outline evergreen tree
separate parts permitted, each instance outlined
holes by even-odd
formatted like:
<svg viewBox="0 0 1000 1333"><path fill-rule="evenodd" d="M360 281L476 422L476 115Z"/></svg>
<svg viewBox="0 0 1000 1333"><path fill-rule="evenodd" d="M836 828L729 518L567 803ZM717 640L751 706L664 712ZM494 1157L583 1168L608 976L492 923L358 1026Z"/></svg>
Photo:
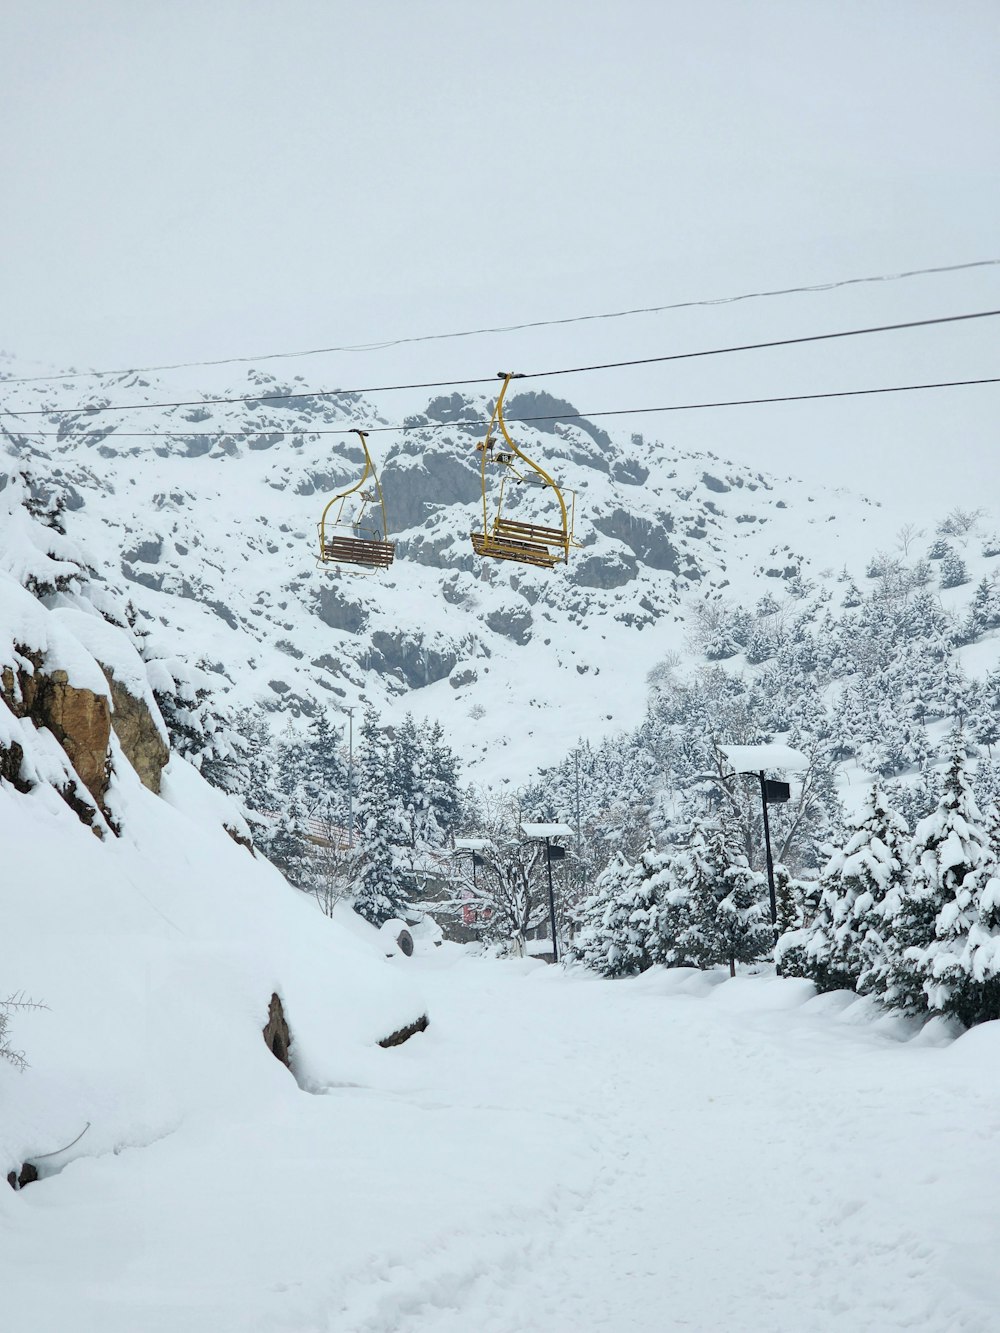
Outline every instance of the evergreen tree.
<svg viewBox="0 0 1000 1333"><path fill-rule="evenodd" d="M656 878L657 854L651 840L639 862L631 866L622 855L618 854L598 879L594 893L583 906L585 925L580 953L585 964L608 978L634 974L645 970L653 963L652 942L655 935L657 907Z"/></svg>
<svg viewBox="0 0 1000 1333"><path fill-rule="evenodd" d="M729 867L723 875L723 887L729 889L719 902L716 911L716 926L722 961L728 961L731 976L736 976L736 963L750 964L765 956L772 946L773 936L767 899L767 886L765 877L744 864Z"/></svg>
<svg viewBox="0 0 1000 1333"><path fill-rule="evenodd" d="M976 774L974 789L977 805L982 812L984 828L994 856L1000 862L1000 763L993 761L989 762L981 761Z"/></svg>
<svg viewBox="0 0 1000 1333"><path fill-rule="evenodd" d="M354 893L354 909L375 926L402 914L406 905L404 891L398 877L393 847L399 833L395 826L386 739L378 725L378 714L369 706L365 711L360 733L359 756L357 766L358 785L356 811L360 867Z"/></svg>
<svg viewBox="0 0 1000 1333"><path fill-rule="evenodd" d="M984 578L977 587L969 606L968 611L959 636L962 642L970 643L978 639L990 630L1000 625L1000 594L995 583Z"/></svg>
<svg viewBox="0 0 1000 1333"><path fill-rule="evenodd" d="M967 1025L1000 1017L1000 868L991 848L968 779L966 757L959 738L954 737L951 761L937 810L917 826L910 852L913 869L913 888L902 900L896 922L900 956L890 971L887 999L896 1006L915 1013L930 1011L954 1016Z"/></svg>
<svg viewBox="0 0 1000 1333"><path fill-rule="evenodd" d="M867 792L853 832L843 848L835 854L823 877L827 883L837 882L837 911L833 914L832 955L836 969L861 993L881 993L886 988L888 971L893 959L892 922L906 878L906 844L910 832L903 818L890 807L876 784Z"/></svg>
<svg viewBox="0 0 1000 1333"><path fill-rule="evenodd" d="M460 762L456 755L446 743L441 725L435 721L423 733L424 767L426 789L436 825L443 839L449 839L454 836L462 817L463 802L460 784Z"/></svg>
<svg viewBox="0 0 1000 1333"><path fill-rule="evenodd" d="M279 739L275 750L276 762L274 790L278 806L272 813L272 829L267 848L267 855L291 883L302 889L310 888L311 849L305 795L306 743L289 721Z"/></svg>
<svg viewBox="0 0 1000 1333"><path fill-rule="evenodd" d="M942 589L946 589L963 585L969 581L967 569L965 562L954 550L949 549L942 557L940 565L940 585Z"/></svg>
<svg viewBox="0 0 1000 1333"><path fill-rule="evenodd" d="M749 887L753 880L751 876L741 875L726 879L731 868L749 869L738 843L731 819L707 820L699 817L692 825L688 844L670 863L670 883L660 915L661 947L667 961L708 968L733 959L732 948L742 955L744 948L740 940L756 938L756 918L750 914Z"/></svg>
<svg viewBox="0 0 1000 1333"><path fill-rule="evenodd" d="M347 792L348 778L342 751L342 736L339 728L332 725L327 712L320 710L310 722L303 754L302 792L305 808L310 816L325 825L347 826Z"/></svg>

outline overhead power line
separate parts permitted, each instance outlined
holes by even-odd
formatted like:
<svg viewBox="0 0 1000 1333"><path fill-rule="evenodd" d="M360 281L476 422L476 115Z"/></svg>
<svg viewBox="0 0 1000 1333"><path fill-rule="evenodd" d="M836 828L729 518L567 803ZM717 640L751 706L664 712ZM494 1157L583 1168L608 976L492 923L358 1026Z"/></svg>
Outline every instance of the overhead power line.
<svg viewBox="0 0 1000 1333"><path fill-rule="evenodd" d="M452 331L441 333L406 336L378 341L262 354L159 364L115 369L66 372L58 374L21 377L7 380L8 384L52 382L85 378L102 378L185 369L257 363L276 360L291 360L323 355L384 350L401 346L603 321L695 308L719 306L754 300L823 292L855 286L895 282L923 276L947 274L1000 265L999 258L938 266L743 293L719 297L687 300L665 304Z"/></svg>
<svg viewBox="0 0 1000 1333"><path fill-rule="evenodd" d="M510 423L561 422L621 416L678 412L872 396L995 384L1000 384L1000 377L980 378L799 394L710 401L594 411L508 416ZM276 436L343 437L356 433L356 428L316 429L301 428L289 430L263 428L251 431L119 431L113 429L99 439L165 438L170 439L253 439ZM391 425L366 426L365 433L402 433L418 430L437 430L473 426L486 427L490 420L483 416L443 422L420 422ZM31 438L67 438L65 431L32 431L26 433Z"/></svg>
<svg viewBox="0 0 1000 1333"><path fill-rule="evenodd" d="M534 379L656 364L758 350L762 350L973 321L1000 316L1000 309L969 313L780 339L589 365L522 373L518 379ZM496 377L322 390L130 404L102 405L83 405L72 408L3 409L18 416L94 416L108 412L125 412L179 408L197 408L216 405L253 404L393 392L405 390L447 389L494 384Z"/></svg>

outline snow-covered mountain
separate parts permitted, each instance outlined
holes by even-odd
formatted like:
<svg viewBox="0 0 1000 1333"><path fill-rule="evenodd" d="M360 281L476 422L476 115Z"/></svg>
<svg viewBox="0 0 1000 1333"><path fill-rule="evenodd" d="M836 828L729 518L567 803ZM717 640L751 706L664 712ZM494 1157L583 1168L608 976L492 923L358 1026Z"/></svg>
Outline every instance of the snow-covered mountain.
<svg viewBox="0 0 1000 1333"><path fill-rule="evenodd" d="M577 551L553 572L479 559L468 535L483 516L476 442L491 404L486 396L440 395L400 421L398 404L355 395L310 396L304 383L252 370L217 396L238 401L202 403L167 379L130 376L7 384L3 393L5 470L25 468L42 499L64 498L66 532L106 558L96 576L133 604L148 656L200 666L231 704L255 701L294 713L372 700L389 721L407 711L441 720L455 749L484 776L517 782L561 754L580 735L598 737L636 724L643 713L646 673L667 655L686 652L693 611L718 598L749 607L769 591L779 596L847 570L858 580L874 551L890 546L906 514L890 517L864 496L818 489L794 478L774 478L714 455L678 452L666 439L614 430L575 417L573 405L533 391L511 397L507 419L545 418L516 428L519 443L575 494ZM397 424L406 428L371 435L398 557L390 571L369 578L316 565L316 524L329 495L360 477L362 456L350 428ZM524 511L537 497L525 488L511 500Z"/></svg>

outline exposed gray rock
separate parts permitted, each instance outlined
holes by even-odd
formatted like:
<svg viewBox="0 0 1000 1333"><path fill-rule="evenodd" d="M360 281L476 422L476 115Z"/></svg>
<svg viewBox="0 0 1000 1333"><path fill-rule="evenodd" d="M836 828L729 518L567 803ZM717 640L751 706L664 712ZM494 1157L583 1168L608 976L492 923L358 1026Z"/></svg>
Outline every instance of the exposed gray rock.
<svg viewBox="0 0 1000 1333"><path fill-rule="evenodd" d="M530 609L515 606L501 608L493 611L485 618L489 628L520 645L526 644L530 640L533 623L533 617Z"/></svg>
<svg viewBox="0 0 1000 1333"><path fill-rule="evenodd" d="M401 631L375 631L371 637L371 647L366 665L370 669L395 674L411 688L420 688L448 676L456 664L458 656L454 649L428 646L422 633Z"/></svg>
<svg viewBox="0 0 1000 1333"><path fill-rule="evenodd" d="M432 506L471 503L481 496L481 481L474 450L470 449L467 457L449 453L422 454L416 461L410 456L398 454L387 461L380 474L390 532L398 532L422 524L427 518Z"/></svg>
<svg viewBox="0 0 1000 1333"><path fill-rule="evenodd" d="M632 555L618 550L602 554L592 552L583 554L576 559L571 567L571 578L574 583L581 586L602 589L610 589L622 586L636 578L638 570L638 563Z"/></svg>
<svg viewBox="0 0 1000 1333"><path fill-rule="evenodd" d="M161 537L154 540L147 540L139 542L131 549L123 552L122 559L127 562L132 563L138 562L152 564L157 564L161 559L163 548L163 543Z"/></svg>
<svg viewBox="0 0 1000 1333"><path fill-rule="evenodd" d="M340 630L357 635L363 631L367 622L367 613L362 605L349 599L345 594L341 585L325 583L319 586L317 605L317 613L321 621L330 628Z"/></svg>
<svg viewBox="0 0 1000 1333"><path fill-rule="evenodd" d="M654 523L621 509L615 509L611 513L594 517L592 521L595 529L607 536L617 539L629 547L640 561L655 569L664 570L677 574L681 572L678 552L666 534L673 531L673 519L668 515L658 515L658 522Z"/></svg>

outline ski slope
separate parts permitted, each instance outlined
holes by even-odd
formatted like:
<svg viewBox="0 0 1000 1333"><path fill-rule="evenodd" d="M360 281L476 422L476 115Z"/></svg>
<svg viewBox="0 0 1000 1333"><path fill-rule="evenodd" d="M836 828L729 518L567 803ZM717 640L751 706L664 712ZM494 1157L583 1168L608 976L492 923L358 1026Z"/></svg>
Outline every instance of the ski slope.
<svg viewBox="0 0 1000 1333"><path fill-rule="evenodd" d="M454 1333L712 1330L915 1330L983 1333L998 1328L994 1257L1000 1229L990 1185L999 1170L1000 1027L990 1023L956 1040L933 1023L921 1033L844 993L815 998L808 983L656 969L635 980L611 983L535 963L481 959L449 944L392 965L415 976L432 1016L429 1030L375 1063L344 1053L341 1075L319 1096L289 1086L225 1114L211 1106L145 1147L75 1157L59 1174L2 1199L4 1325L25 1333Z"/></svg>

